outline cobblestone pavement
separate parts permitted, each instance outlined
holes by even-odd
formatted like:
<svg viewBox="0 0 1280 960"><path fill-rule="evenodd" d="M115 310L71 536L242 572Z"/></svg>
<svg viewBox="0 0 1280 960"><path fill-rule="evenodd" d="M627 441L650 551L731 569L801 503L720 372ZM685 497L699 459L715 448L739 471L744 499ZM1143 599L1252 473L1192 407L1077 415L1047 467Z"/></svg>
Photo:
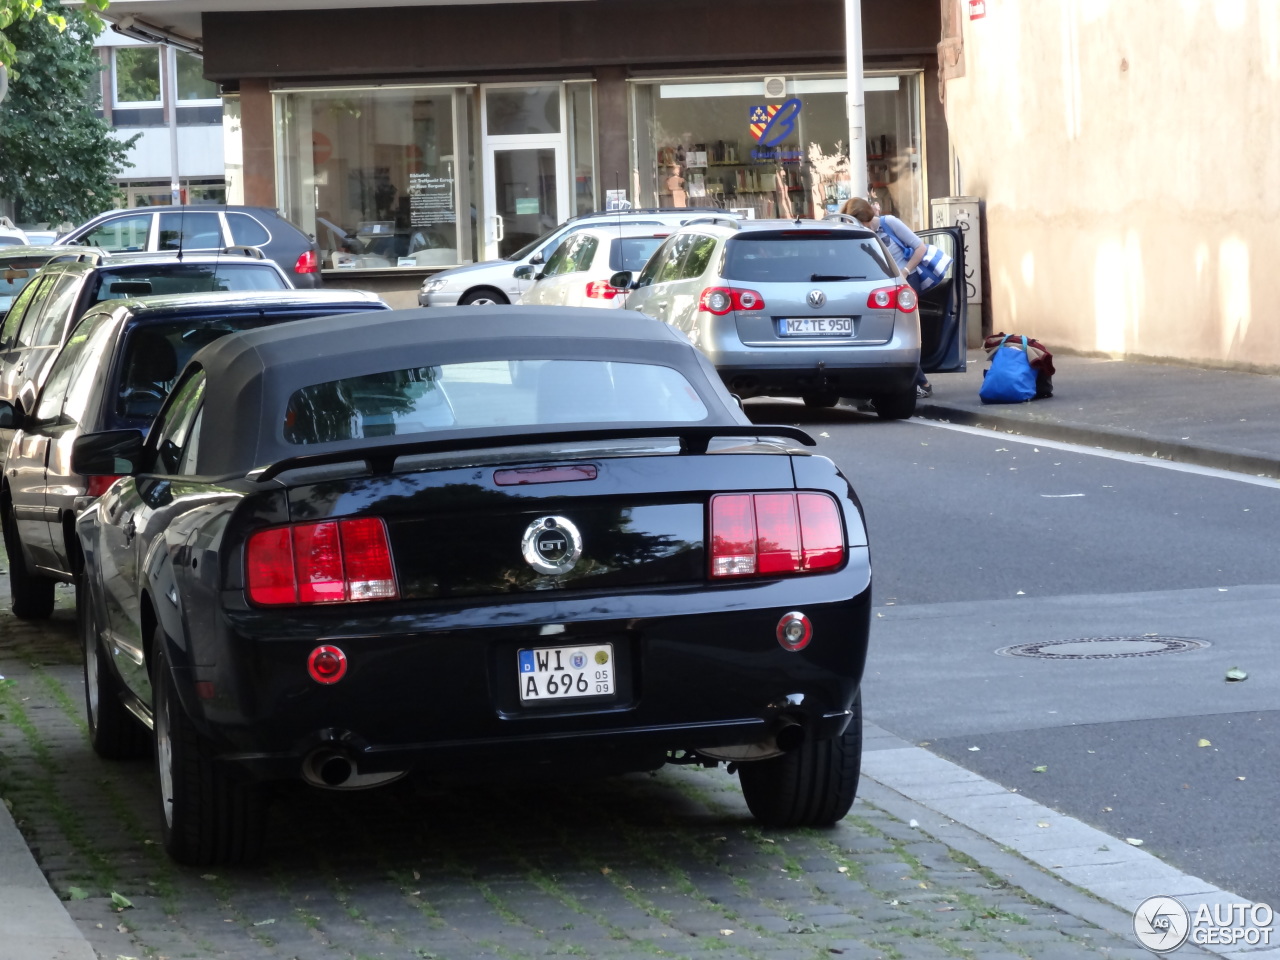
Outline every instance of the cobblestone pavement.
<svg viewBox="0 0 1280 960"><path fill-rule="evenodd" d="M0 789L55 891L101 957L114 958L413 958L518 960L554 955L630 960L643 957L778 960L829 958L983 958L1148 957L1133 944L1034 900L917 829L860 800L849 818L833 830L764 831L751 821L733 776L687 767L599 782L509 783L425 789L404 785L363 793L335 794L299 787L283 790L274 807L266 860L254 869L191 870L169 863L160 846L153 770L148 762L113 764L95 758L86 740L71 590L60 588L56 618L37 627L15 621L9 613L5 583L0 595Z"/></svg>

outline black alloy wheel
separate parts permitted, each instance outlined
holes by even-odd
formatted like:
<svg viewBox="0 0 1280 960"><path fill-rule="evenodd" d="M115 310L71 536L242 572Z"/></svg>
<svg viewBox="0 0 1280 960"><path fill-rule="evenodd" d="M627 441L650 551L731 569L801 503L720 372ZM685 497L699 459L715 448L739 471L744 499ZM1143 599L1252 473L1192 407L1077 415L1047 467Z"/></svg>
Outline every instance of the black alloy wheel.
<svg viewBox="0 0 1280 960"><path fill-rule="evenodd" d="M76 579L76 600L77 626L84 656L84 670L86 715L91 745L96 755L109 760L130 760L145 756L149 750L149 741L142 723L125 708L121 699L121 685L114 672L99 632L97 616L85 578L87 574L83 572Z"/></svg>
<svg viewBox="0 0 1280 960"><path fill-rule="evenodd" d="M460 298L458 302L459 306L473 305L477 306L490 305L504 305L509 304L508 298L498 290L485 287L469 291Z"/></svg>
<svg viewBox="0 0 1280 960"><path fill-rule="evenodd" d="M12 612L17 618L25 620L42 620L51 617L55 601L53 580L37 575L28 570L11 508L5 511L3 521L3 537L8 558Z"/></svg>
<svg viewBox="0 0 1280 960"><path fill-rule="evenodd" d="M159 626L155 632L152 673L154 732L163 843L167 853L177 862L191 866L228 865L251 862L259 856L263 845L266 810L265 794L260 784L235 779L218 763L211 744L201 736L185 712L177 693L168 660L165 634Z"/></svg>
<svg viewBox="0 0 1280 960"><path fill-rule="evenodd" d="M769 827L832 826L846 815L854 802L859 779L862 747L862 707L860 690L852 705L852 718L842 736L820 741L806 740L797 748L780 756L766 760L741 763L738 770L741 788L748 807L755 818Z"/></svg>

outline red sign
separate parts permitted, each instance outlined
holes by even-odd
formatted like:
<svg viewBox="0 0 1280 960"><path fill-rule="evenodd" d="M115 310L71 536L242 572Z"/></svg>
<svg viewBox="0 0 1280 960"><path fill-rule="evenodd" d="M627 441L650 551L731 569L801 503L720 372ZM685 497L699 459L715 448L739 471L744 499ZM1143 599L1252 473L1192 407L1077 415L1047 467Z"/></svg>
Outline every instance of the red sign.
<svg viewBox="0 0 1280 960"><path fill-rule="evenodd" d="M969 0L969 16L970 20L974 20L984 18L986 14L986 7L985 0Z"/></svg>

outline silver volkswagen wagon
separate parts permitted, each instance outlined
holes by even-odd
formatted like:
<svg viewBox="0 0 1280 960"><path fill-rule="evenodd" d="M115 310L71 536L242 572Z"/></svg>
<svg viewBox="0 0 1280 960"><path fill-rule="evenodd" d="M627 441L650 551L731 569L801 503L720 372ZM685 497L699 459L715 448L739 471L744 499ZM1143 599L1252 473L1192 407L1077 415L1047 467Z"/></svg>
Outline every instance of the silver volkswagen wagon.
<svg viewBox="0 0 1280 960"><path fill-rule="evenodd" d="M881 419L909 418L915 410L914 371L919 360L928 373L965 369L964 315L963 258L959 235L952 229L925 231L926 241L940 246L955 259L949 278L922 295L915 293L872 231L836 221L792 220L738 220L713 216L692 220L671 235L635 277L622 271L610 279L614 286L629 289L626 306L679 328L710 358L729 390L740 396L799 396L810 406L832 406L842 398L871 399Z"/></svg>

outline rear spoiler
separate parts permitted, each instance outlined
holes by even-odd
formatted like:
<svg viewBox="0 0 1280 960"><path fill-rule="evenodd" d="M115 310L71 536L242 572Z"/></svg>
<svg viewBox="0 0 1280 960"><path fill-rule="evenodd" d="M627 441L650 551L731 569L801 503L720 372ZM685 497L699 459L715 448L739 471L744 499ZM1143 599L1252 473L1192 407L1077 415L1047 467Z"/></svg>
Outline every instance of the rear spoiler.
<svg viewBox="0 0 1280 960"><path fill-rule="evenodd" d="M591 441L673 437L680 441L683 453L705 453L711 440L718 437L763 437L795 440L806 446L815 446L816 442L808 433L796 427L777 425L718 425L714 426L675 424L655 427L587 428L530 434L526 433L501 435L465 436L382 445L358 450L346 449L286 458L268 466L255 468L245 478L255 482L269 481L286 471L362 460L372 473L389 473L398 458L412 455L480 449Z"/></svg>

